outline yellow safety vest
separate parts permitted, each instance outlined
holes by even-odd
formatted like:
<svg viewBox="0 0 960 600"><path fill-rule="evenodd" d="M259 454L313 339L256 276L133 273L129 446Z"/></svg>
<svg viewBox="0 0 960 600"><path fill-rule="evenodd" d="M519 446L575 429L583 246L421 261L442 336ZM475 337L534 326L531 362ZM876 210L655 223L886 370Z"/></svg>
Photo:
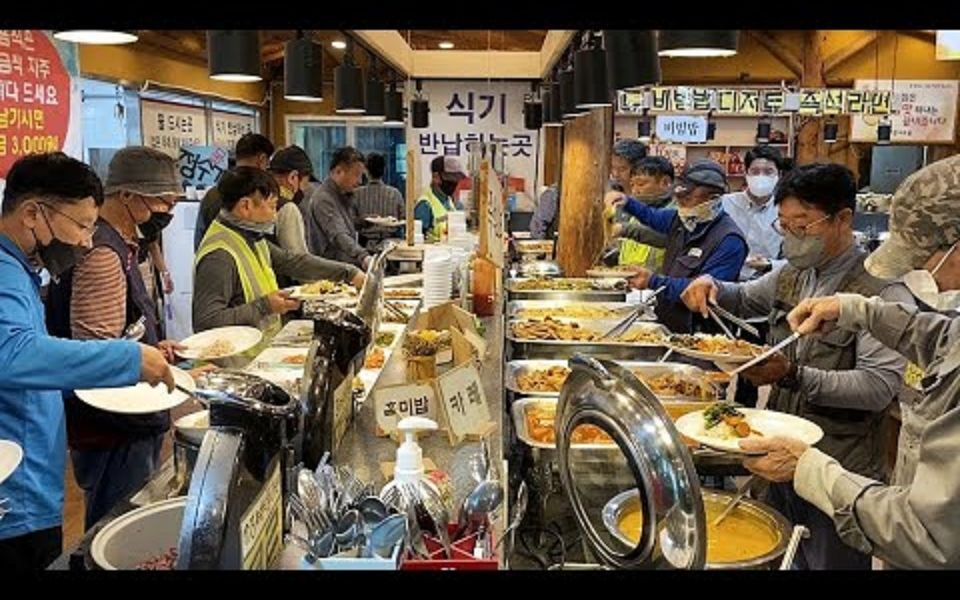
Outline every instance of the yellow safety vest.
<svg viewBox="0 0 960 600"><path fill-rule="evenodd" d="M433 227L429 233L425 232L425 240L432 242L439 242L446 236L447 230L447 216L448 210L443 203L434 193L432 187L428 187L422 196L418 199L418 203L422 201L426 201L431 209L433 220Z"/></svg>
<svg viewBox="0 0 960 600"><path fill-rule="evenodd" d="M620 244L619 265L641 265L655 272L660 272L663 263L665 252L665 248L658 248L629 239L622 239ZM630 220L635 223L635 218Z"/></svg>
<svg viewBox="0 0 960 600"><path fill-rule="evenodd" d="M214 251L221 250L228 252L236 263L244 295L245 302L249 303L278 290L279 288L271 263L267 241L262 239L254 243L255 253L242 235L227 227L218 220L212 223L203 238L195 258L195 268L202 258ZM270 315L261 322L260 329L264 331L264 340L268 339L282 327L280 315Z"/></svg>

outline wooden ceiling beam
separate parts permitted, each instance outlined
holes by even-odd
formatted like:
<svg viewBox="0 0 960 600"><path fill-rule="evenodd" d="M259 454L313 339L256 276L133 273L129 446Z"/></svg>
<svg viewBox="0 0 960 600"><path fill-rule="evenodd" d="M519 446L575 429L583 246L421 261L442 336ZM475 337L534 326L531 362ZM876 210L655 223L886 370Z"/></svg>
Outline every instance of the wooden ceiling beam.
<svg viewBox="0 0 960 600"><path fill-rule="evenodd" d="M761 31L749 30L745 32L752 37L785 66L799 79L803 73L803 64L799 57L795 56L789 48L777 39L768 34Z"/></svg>
<svg viewBox="0 0 960 600"><path fill-rule="evenodd" d="M877 32L873 31L862 36L851 44L846 45L829 55L824 61L824 74L829 73L875 42L877 42L878 37Z"/></svg>

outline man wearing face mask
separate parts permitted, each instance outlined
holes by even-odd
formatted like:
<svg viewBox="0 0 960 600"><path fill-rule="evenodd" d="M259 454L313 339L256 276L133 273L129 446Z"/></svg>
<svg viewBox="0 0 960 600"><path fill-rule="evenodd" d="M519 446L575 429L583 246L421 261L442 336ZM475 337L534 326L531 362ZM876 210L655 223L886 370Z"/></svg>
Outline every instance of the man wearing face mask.
<svg viewBox="0 0 960 600"><path fill-rule="evenodd" d="M235 147L236 167L242 166L255 167L261 169L267 169L271 157L274 153L275 149L274 145L267 137L257 133L249 132L239 138ZM222 202L217 186L212 186L204 195L197 218L194 244L196 250L199 246L208 227L215 221L222 208Z"/></svg>
<svg viewBox="0 0 960 600"><path fill-rule="evenodd" d="M745 281L767 272L784 263L779 258L783 238L772 226L777 217L777 209L773 201L773 193L782 172L783 159L778 149L764 145L755 147L746 153L745 162L747 186L745 190L724 195L721 199L725 210L737 224L744 234L748 243L750 253L741 272L740 280Z"/></svg>
<svg viewBox="0 0 960 600"><path fill-rule="evenodd" d="M160 350L130 341L74 341L48 336L40 294L39 269L45 268L55 280L74 264L84 248L90 248L95 233L99 205L103 202L102 186L92 168L62 153L30 155L15 162L7 176L0 217L0 398L0 439L12 440L24 449L23 463L0 486L0 498L9 498L8 511L0 521L0 572L36 572L44 568L62 552L62 524L66 446L61 389L131 386L140 380L173 388L173 374Z"/></svg>
<svg viewBox="0 0 960 600"><path fill-rule="evenodd" d="M745 283L721 283L705 276L694 281L682 296L689 309L706 314L709 300L744 318L768 316L770 345L791 335L787 314L805 299L838 292L855 293L909 303L912 297L901 284L890 284L869 274L864 268L865 253L854 244L852 228L856 189L852 173L842 165L814 164L799 167L785 175L774 194L779 213L778 227L784 236L783 251L788 263L772 272ZM821 426L825 435L817 447L837 458L848 470L876 479L883 478L884 466L881 423L885 410L900 390L906 361L869 334L837 330L820 338L804 338L743 374L754 386L773 385L767 407L806 418ZM773 484L766 499L793 522L808 525L812 536L802 542L797 561L804 568L870 569L870 557L842 543L831 521L786 484Z"/></svg>
<svg viewBox="0 0 960 600"><path fill-rule="evenodd" d="M669 160L661 156L649 156L637 162L630 179L630 189L632 197L654 208L673 208L674 169ZM620 265L639 265L656 272L661 271L667 240L666 235L657 232L639 222L634 218L629 218L618 231L621 238L618 259Z"/></svg>
<svg viewBox="0 0 960 600"><path fill-rule="evenodd" d="M447 212L463 209L452 197L460 181L468 176L457 157L447 156L436 157L431 162L431 169L432 177L430 186L422 194L415 205L414 214L415 219L423 222L423 231L426 241L435 242L442 240L446 233L446 218Z"/></svg>
<svg viewBox="0 0 960 600"><path fill-rule="evenodd" d="M924 369L921 397L912 404L901 403L902 420L896 469L889 485L851 471L829 453L790 438L776 437L742 446L767 455L744 462L751 471L772 481L791 482L795 492L822 511L848 545L873 554L896 568L935 569L960 569L960 460L960 321L955 316L923 311L916 307L853 294L839 294L802 301L788 317L792 330L803 335L828 336L837 331L859 334L866 331ZM960 280L960 157L954 156L934 163L906 178L894 194L890 212L890 237L865 261L866 270L880 277L903 277L924 303L950 310L957 308Z"/></svg>
<svg viewBox="0 0 960 600"><path fill-rule="evenodd" d="M655 274L648 269L639 268L638 273L630 279L630 284L637 289L654 289L666 287L659 297L656 309L658 320L674 333L692 333L695 329L712 331L712 322L702 321L684 306L680 299L681 294L693 278L706 273L719 280L735 281L747 253L747 245L741 232L720 206L719 197L727 188L723 166L711 160L699 160L688 164L674 188L674 198L678 208L653 208L634 198L625 198L617 192L609 192L605 200L609 207L623 203L624 210L644 225L668 237L662 274ZM620 227L614 226L614 236L619 235Z"/></svg>
<svg viewBox="0 0 960 600"><path fill-rule="evenodd" d="M105 200L100 212L92 248L76 266L66 271L50 287L47 299L47 323L52 334L69 339L121 339L126 329L140 318L146 320L142 342L161 348L169 362L174 362L175 342L161 341L156 307L145 286L138 264L138 226L145 224L156 214L168 215L182 189L174 160L162 152L146 147L127 147L117 152L110 163L104 190ZM93 408L68 391L64 396L68 438L74 474L85 495L85 528L89 529L121 499L144 485L158 468L163 439L170 426L170 411L136 415L122 415Z"/></svg>
<svg viewBox="0 0 960 600"><path fill-rule="evenodd" d="M312 253L330 259L354 265L366 271L373 258L367 250L360 245L356 226L358 215L353 196L355 189L360 185L365 169L365 159L362 153L350 146L337 149L332 156L328 176L314 192L307 207L309 246Z"/></svg>
<svg viewBox="0 0 960 600"><path fill-rule="evenodd" d="M296 253L308 253L304 220L301 207L304 199L304 191L309 177L313 171L312 163L304 150L297 146L290 146L279 150L271 157L268 169L278 183L279 196L275 242L285 250Z"/></svg>
<svg viewBox="0 0 960 600"><path fill-rule="evenodd" d="M647 157L648 150L645 144L635 139L620 139L614 145L612 151L609 184L611 190L625 193L630 190L630 179L636 167L641 160Z"/></svg>

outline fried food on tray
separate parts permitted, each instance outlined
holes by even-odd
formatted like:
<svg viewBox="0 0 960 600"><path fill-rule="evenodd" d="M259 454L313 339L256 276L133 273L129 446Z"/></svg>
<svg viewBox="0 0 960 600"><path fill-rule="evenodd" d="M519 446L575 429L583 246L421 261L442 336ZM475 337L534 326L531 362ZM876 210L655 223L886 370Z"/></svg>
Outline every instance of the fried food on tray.
<svg viewBox="0 0 960 600"><path fill-rule="evenodd" d="M704 410L704 431L706 435L726 440L747 438L752 435L757 436L763 436L763 434L750 426L744 414L737 409L737 404L730 402L717 402Z"/></svg>
<svg viewBox="0 0 960 600"><path fill-rule="evenodd" d="M747 356L755 356L762 352L762 348L742 340L732 340L724 336L699 334L694 335L677 334L670 336L669 341L672 345L710 354L720 355Z"/></svg>
<svg viewBox="0 0 960 600"><path fill-rule="evenodd" d="M714 396L709 386L705 382L669 372L653 377L647 377L638 371L634 371L635 375L645 383L655 395L667 397L705 398Z"/></svg>
<svg viewBox="0 0 960 600"><path fill-rule="evenodd" d="M550 444L555 444L556 440L554 425L556 414L556 403L537 403L529 405L525 408L525 416L528 434L535 441ZM581 424L572 433L572 444L614 444L613 440L602 430L594 425Z"/></svg>
<svg viewBox="0 0 960 600"><path fill-rule="evenodd" d="M551 279L545 278L533 278L514 282L513 286L515 290L541 290L564 291L583 291L592 289L590 280L582 279L556 278Z"/></svg>
<svg viewBox="0 0 960 600"><path fill-rule="evenodd" d="M659 330L648 328L636 328L614 338L614 341L623 343L646 344L663 344L665 340L663 333Z"/></svg>
<svg viewBox="0 0 960 600"><path fill-rule="evenodd" d="M571 371L569 368L561 366L553 366L547 369L536 369L520 374L517 378L517 384L519 389L524 392L559 392L563 384Z"/></svg>
<svg viewBox="0 0 960 600"><path fill-rule="evenodd" d="M385 298L396 299L417 299L420 295L420 291L416 289L399 288L397 289L385 289L383 294Z"/></svg>
<svg viewBox="0 0 960 600"><path fill-rule="evenodd" d="M364 368L369 369L378 369L383 367L385 360L385 356L383 348L377 346L371 353L366 356L364 364Z"/></svg>
<svg viewBox="0 0 960 600"><path fill-rule="evenodd" d="M572 304L574 305L540 308L521 308L515 315L516 318L539 319L550 317L556 318L560 317L567 318L594 319L603 318L614 318L621 315L615 310L599 307L595 307L584 304Z"/></svg>
<svg viewBox="0 0 960 600"><path fill-rule="evenodd" d="M527 319L511 323L513 336L518 339L531 340L589 341L597 340L601 334L593 330L582 328L579 324L562 322L548 317L542 320Z"/></svg>

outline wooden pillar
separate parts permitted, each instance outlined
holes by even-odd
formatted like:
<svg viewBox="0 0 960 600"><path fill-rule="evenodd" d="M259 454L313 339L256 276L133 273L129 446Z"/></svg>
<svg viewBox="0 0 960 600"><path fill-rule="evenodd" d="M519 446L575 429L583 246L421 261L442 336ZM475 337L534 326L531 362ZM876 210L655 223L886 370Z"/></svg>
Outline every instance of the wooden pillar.
<svg viewBox="0 0 960 600"><path fill-rule="evenodd" d="M559 183L560 179L561 171L562 150L563 146L562 139L563 128L557 127L545 127L543 138L544 165L543 174L543 185L547 186Z"/></svg>
<svg viewBox="0 0 960 600"><path fill-rule="evenodd" d="M603 201L609 168L613 130L613 107L592 110L586 115L575 118L564 125L562 173L557 260L567 276L582 277L593 264L603 249Z"/></svg>
<svg viewBox="0 0 960 600"><path fill-rule="evenodd" d="M801 79L801 86L811 88L823 88L825 84L823 47L827 32L820 30L804 31L803 58L802 56L803 71ZM797 164L805 164L813 162L826 154L821 151L822 127L822 117L806 117L806 121L797 133L796 156Z"/></svg>

